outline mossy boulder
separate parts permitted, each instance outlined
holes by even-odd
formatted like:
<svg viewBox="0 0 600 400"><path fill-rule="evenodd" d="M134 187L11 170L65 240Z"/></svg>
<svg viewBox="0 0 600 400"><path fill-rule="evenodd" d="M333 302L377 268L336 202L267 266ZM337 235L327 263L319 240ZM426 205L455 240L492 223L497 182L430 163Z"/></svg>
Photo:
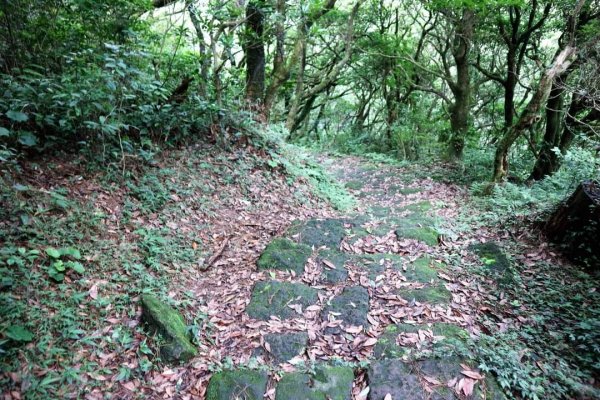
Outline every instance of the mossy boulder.
<svg viewBox="0 0 600 400"><path fill-rule="evenodd" d="M372 363L367 372L370 390L369 399L376 400L383 400L387 394L391 395L392 399L415 400L425 400L429 398L421 384L415 369L410 365L398 360L381 360Z"/></svg>
<svg viewBox="0 0 600 400"><path fill-rule="evenodd" d="M351 394L354 377L353 369L349 367L341 367L319 366L311 373L305 373L299 372L284 374L277 386L276 391L276 400L322 400L326 399L333 400L347 400L351 399Z"/></svg>
<svg viewBox="0 0 600 400"><path fill-rule="evenodd" d="M453 351L453 344L457 341L466 341L469 336L466 330L456 325L447 323L435 323L431 324L401 324L389 325L379 339L374 349L374 356L379 359L401 358L407 356L410 352L410 347L401 346L396 343L397 337L403 333L417 333L421 330L431 330L434 336L438 337L435 342L431 342L431 347L437 349L446 349L449 351ZM423 348L424 343L421 343L421 348Z"/></svg>
<svg viewBox="0 0 600 400"><path fill-rule="evenodd" d="M411 289L403 290L399 291L400 296L409 301L414 300L421 303L429 303L433 304L440 303L448 303L452 301L452 293L441 284L437 285L427 286L423 288L417 289Z"/></svg>
<svg viewBox="0 0 600 400"><path fill-rule="evenodd" d="M287 235L296 237L299 243L317 248L323 246L332 249L338 249L343 239L346 235L346 225L351 222L341 219L313 219L294 226L288 231Z"/></svg>
<svg viewBox="0 0 600 400"><path fill-rule="evenodd" d="M257 265L259 270L266 270L270 269L287 271L288 270L294 271L298 275L303 275L305 265L312 252L311 248L307 245L295 243L288 239L284 238L275 238L265 249L258 260Z"/></svg>
<svg viewBox="0 0 600 400"><path fill-rule="evenodd" d="M145 294L141 296L142 308L142 318L151 331L157 333L163 338L165 342L160 349L161 358L167 362L185 361L195 356L197 351L190 341L187 328L183 318L177 311L167 304L161 301L155 296L149 294Z"/></svg>
<svg viewBox="0 0 600 400"><path fill-rule="evenodd" d="M308 334L304 332L300 332L296 333L285 333L281 334L277 333L273 333L265 335L264 339L270 350L268 353L270 357L276 364L280 364L286 362L299 355L305 350L308 340Z"/></svg>
<svg viewBox="0 0 600 400"><path fill-rule="evenodd" d="M408 220L408 222L396 228L395 233L399 240L406 239L411 239L423 242L430 246L436 246L438 243L439 234L437 232L433 227L429 226L422 226L417 223L413 223L412 221Z"/></svg>
<svg viewBox="0 0 600 400"><path fill-rule="evenodd" d="M353 256L334 250L323 250L319 252L318 260L322 269L321 279L324 283L333 284L346 281L348 277L348 271L345 267L346 262L348 262ZM330 266L336 267L334 269Z"/></svg>
<svg viewBox="0 0 600 400"><path fill-rule="evenodd" d="M236 399L253 400L262 400L266 390L268 377L266 372L252 370L242 369L233 371L225 371L214 374L211 378L208 385L206 395L206 400L232 400Z"/></svg>
<svg viewBox="0 0 600 400"><path fill-rule="evenodd" d="M429 283L433 281L439 281L438 276L438 270L432 267L433 261L428 257L421 257L410 263L406 266L406 270L402 270L402 274L406 277L408 281L411 281L423 283Z"/></svg>
<svg viewBox="0 0 600 400"><path fill-rule="evenodd" d="M268 320L272 315L282 319L301 317L291 306L298 305L303 309L317 302L317 290L304 284L274 281L267 281L257 282L252 291L251 300L246 309L247 314L252 318L264 320Z"/></svg>
<svg viewBox="0 0 600 400"><path fill-rule="evenodd" d="M502 249L499 244L492 242L472 244L469 249L479 256L484 265L484 267L500 285L510 285L516 280L512 269L512 265L506 254Z"/></svg>
<svg viewBox="0 0 600 400"><path fill-rule="evenodd" d="M322 318L326 320L330 312L335 313L335 319L342 320L343 327L356 326L363 326L366 330L368 323L367 315L369 310L369 297L367 289L359 286L345 287L342 293L334 297L326 307L322 310ZM340 327L326 328L325 333L330 334L337 334L341 332Z"/></svg>

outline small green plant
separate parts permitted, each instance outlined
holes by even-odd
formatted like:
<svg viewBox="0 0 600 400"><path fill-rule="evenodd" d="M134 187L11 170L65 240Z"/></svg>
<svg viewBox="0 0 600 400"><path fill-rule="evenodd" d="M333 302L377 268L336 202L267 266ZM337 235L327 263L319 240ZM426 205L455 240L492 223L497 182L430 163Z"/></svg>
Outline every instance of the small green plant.
<svg viewBox="0 0 600 400"><path fill-rule="evenodd" d="M58 249L51 247L46 248L46 253L50 259L50 264L47 269L48 274L50 278L57 282L62 282L68 270L71 270L79 274L84 274L85 269L82 263L78 261L82 258L79 250L71 247Z"/></svg>

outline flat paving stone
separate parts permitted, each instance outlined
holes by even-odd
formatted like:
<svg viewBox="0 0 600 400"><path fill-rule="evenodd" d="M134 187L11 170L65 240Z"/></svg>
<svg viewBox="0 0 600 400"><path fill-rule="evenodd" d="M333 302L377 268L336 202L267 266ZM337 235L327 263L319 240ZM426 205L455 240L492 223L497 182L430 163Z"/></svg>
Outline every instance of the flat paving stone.
<svg viewBox="0 0 600 400"><path fill-rule="evenodd" d="M402 257L394 254L373 254L371 255L364 255L356 256L353 260L353 264L368 270L368 276L370 280L374 281L378 276L383 274L388 265L392 268L400 270L404 260Z"/></svg>
<svg viewBox="0 0 600 400"><path fill-rule="evenodd" d="M342 219L314 219L306 221L299 225L290 229L288 233L298 238L298 242L317 248L323 246L332 249L338 249L343 239L346 235L346 226L350 222Z"/></svg>
<svg viewBox="0 0 600 400"><path fill-rule="evenodd" d="M247 370L236 370L232 371L225 371L214 374L211 378L208 385L206 395L206 400L232 400L236 399L253 400L262 400L265 393L268 379L267 373L263 371Z"/></svg>
<svg viewBox="0 0 600 400"><path fill-rule="evenodd" d="M387 394L391 395L392 399L407 400L425 400L429 397L421 385L417 374L410 365L398 360L373 361L367 372L370 390L369 397L370 400L384 400Z"/></svg>
<svg viewBox="0 0 600 400"><path fill-rule="evenodd" d="M299 372L284 374L276 388L276 400L347 400L351 399L352 384L354 379L354 373L352 368L348 367L340 367L318 366L312 374Z"/></svg>
<svg viewBox="0 0 600 400"><path fill-rule="evenodd" d="M417 334L421 330L430 331L438 338L430 343L432 348L441 349L445 349L452 353L452 343L457 340L463 341L467 340L469 336L467 331L458 326L447 323L435 323L431 324L397 324L389 325L379 339L373 350L375 359L387 359L400 358L408 355L414 349L409 346L401 346L397 344L397 337L402 334Z"/></svg>
<svg viewBox="0 0 600 400"><path fill-rule="evenodd" d="M253 319L268 320L272 315L282 319L287 319L302 316L293 309L288 306L293 305L299 305L304 309L309 306L315 304L317 300L317 290L306 285L297 283L272 281L265 281L257 282L252 291L250 302L246 309L247 314Z"/></svg>
<svg viewBox="0 0 600 400"><path fill-rule="evenodd" d="M265 335L264 339L269 345L270 350L269 354L274 363L279 364L286 362L299 355L305 350L308 342L308 334L304 332L299 332L297 333L273 333Z"/></svg>
<svg viewBox="0 0 600 400"><path fill-rule="evenodd" d="M452 302L452 293L441 284L431 286L427 286L419 289L413 289L399 290L398 294L406 300L410 301L414 300L421 303L440 304L446 304Z"/></svg>
<svg viewBox="0 0 600 400"><path fill-rule="evenodd" d="M320 278L322 282L329 284L334 284L346 281L348 277L348 271L345 267L346 262L350 261L353 256L334 250L324 250L319 252L318 259L322 269L322 273Z"/></svg>
<svg viewBox="0 0 600 400"><path fill-rule="evenodd" d="M469 246L469 249L479 256L484 263L485 269L489 271L494 279L501 285L509 285L513 283L515 279L511 269L511 263L506 254L498 244L494 242L488 242L484 243L480 243Z"/></svg>
<svg viewBox="0 0 600 400"><path fill-rule="evenodd" d="M323 320L327 320L327 317L330 312L336 313L335 320L342 320L343 327L356 326L363 326L366 330L368 323L367 315L369 310L369 297L367 289L359 286L353 286L351 287L346 287L339 295L335 296L327 306L323 310L321 316ZM325 329L325 334L337 334L341 332L340 326L333 328L329 327Z"/></svg>
<svg viewBox="0 0 600 400"><path fill-rule="evenodd" d="M429 283L433 281L439 281L438 276L438 270L432 267L433 261L428 257L421 257L411 263L407 264L405 270L402 270L402 274L406 277L408 281L411 281L423 283Z"/></svg>
<svg viewBox="0 0 600 400"><path fill-rule="evenodd" d="M312 249L308 246L295 243L288 239L284 238L275 238L264 250L257 262L257 266L259 270L266 270L270 269L287 271L290 270L295 272L298 276L303 274L306 262L312 253Z"/></svg>

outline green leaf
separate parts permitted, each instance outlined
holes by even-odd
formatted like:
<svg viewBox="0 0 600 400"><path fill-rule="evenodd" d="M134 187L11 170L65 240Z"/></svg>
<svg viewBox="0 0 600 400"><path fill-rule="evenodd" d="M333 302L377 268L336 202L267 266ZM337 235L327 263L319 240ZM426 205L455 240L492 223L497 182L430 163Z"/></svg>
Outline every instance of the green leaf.
<svg viewBox="0 0 600 400"><path fill-rule="evenodd" d="M28 120L28 115L24 113L19 111L10 110L6 112L6 116L10 119L16 122L24 122Z"/></svg>
<svg viewBox="0 0 600 400"><path fill-rule="evenodd" d="M21 131L18 136L18 142L23 145L29 147L35 146L38 142L37 137L32 133L28 131Z"/></svg>
<svg viewBox="0 0 600 400"><path fill-rule="evenodd" d="M66 267L62 260L58 260L52 264L55 270L61 272L65 271Z"/></svg>
<svg viewBox="0 0 600 400"><path fill-rule="evenodd" d="M5 332L6 336L13 340L17 341L30 342L34 337L33 333L28 330L24 327L20 325L11 325Z"/></svg>
<svg viewBox="0 0 600 400"><path fill-rule="evenodd" d="M67 247L69 248L64 248L60 249L60 250L61 255L66 255L78 260L81 259L81 254L79 250L75 248L71 247Z"/></svg>
<svg viewBox="0 0 600 400"><path fill-rule="evenodd" d="M48 274L54 281L58 282L62 282L64 279L64 274L57 272L55 269L51 268L48 270Z"/></svg>
<svg viewBox="0 0 600 400"><path fill-rule="evenodd" d="M71 269L80 274L83 274L85 271L85 269L83 265L79 262L68 262L67 264Z"/></svg>
<svg viewBox="0 0 600 400"><path fill-rule="evenodd" d="M57 259L61 257L61 252L54 248L50 247L45 250L47 255L55 259Z"/></svg>
<svg viewBox="0 0 600 400"><path fill-rule="evenodd" d="M6 137L10 136L10 131L8 129L1 127L0 128L0 137Z"/></svg>
<svg viewBox="0 0 600 400"><path fill-rule="evenodd" d="M25 185L23 185L18 183L14 185L13 184L13 189L15 189L17 191L25 191L29 190L29 186Z"/></svg>

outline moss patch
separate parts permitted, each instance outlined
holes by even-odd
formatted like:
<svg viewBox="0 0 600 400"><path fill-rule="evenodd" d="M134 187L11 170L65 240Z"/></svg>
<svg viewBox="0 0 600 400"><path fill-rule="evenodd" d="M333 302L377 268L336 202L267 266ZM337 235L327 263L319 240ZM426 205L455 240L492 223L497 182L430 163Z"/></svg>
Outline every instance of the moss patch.
<svg viewBox="0 0 600 400"><path fill-rule="evenodd" d="M443 285L437 285L435 286L430 286L419 289L403 290L399 291L399 294L405 299L409 301L414 300L418 302L425 303L447 303L451 302L452 298L451 292L446 289Z"/></svg>
<svg viewBox="0 0 600 400"><path fill-rule="evenodd" d="M423 400L428 399L429 397L420 383L418 376L413 367L399 360L384 360L373 362L367 372L370 388L369 399L384 399L387 394L391 395L392 399Z"/></svg>
<svg viewBox="0 0 600 400"><path fill-rule="evenodd" d="M359 190L363 188L365 184L364 183L363 181L354 180L352 181L348 181L345 185L346 188L352 190Z"/></svg>
<svg viewBox="0 0 600 400"><path fill-rule="evenodd" d="M419 226L419 224L413 223L409 220L409 222L404 224L396 229L395 232L399 240L406 239L412 239L420 241L425 243L430 246L436 246L438 243L438 239L439 235L435 229L429 226Z"/></svg>
<svg viewBox="0 0 600 400"><path fill-rule="evenodd" d="M299 304L303 309L313 304L317 301L317 290L308 286L302 284L287 282L269 281L257 282L252 291L251 300L246 309L247 314L252 318L266 320L273 316L285 319L301 316L296 311L288 306Z"/></svg>
<svg viewBox="0 0 600 400"><path fill-rule="evenodd" d="M142 317L145 323L149 326L150 330L156 332L162 336L166 343L160 349L161 357L166 361L184 361L194 357L197 353L196 349L191 343L189 339L186 325L182 316L174 309L154 296L149 294L145 294L141 296L142 306Z"/></svg>
<svg viewBox="0 0 600 400"><path fill-rule="evenodd" d="M210 380L207 388L206 397L207 400L229 400L233 399L256 400L262 400L267 387L267 376L266 372L249 370L237 370L235 371L224 371L213 375Z"/></svg>
<svg viewBox="0 0 600 400"><path fill-rule="evenodd" d="M410 281L414 281L424 283L428 283L432 281L438 281L438 271L432 267L432 260L427 257L422 257L407 265L405 272L403 269L402 274Z"/></svg>
<svg viewBox="0 0 600 400"><path fill-rule="evenodd" d="M415 203L403 207L403 210L414 212L425 212L430 211L433 207L431 203L427 201L423 201Z"/></svg>
<svg viewBox="0 0 600 400"><path fill-rule="evenodd" d="M403 258L397 255L391 254L375 254L371 255L361 255L356 257L353 261L355 265L367 269L369 279L373 281L378 276L384 273L387 265L389 265L393 268L400 270L403 262Z"/></svg>
<svg viewBox="0 0 600 400"><path fill-rule="evenodd" d="M282 270L289 270L293 271L298 275L304 274L304 267L312 252L311 248L302 244L297 244L288 239L282 238L275 238L264 250L257 262L259 270L271 269Z"/></svg>
<svg viewBox="0 0 600 400"><path fill-rule="evenodd" d="M331 249L338 249L342 240L346 235L346 225L350 222L340 219L313 219L305 222L290 229L288 234L298 238L299 242L309 246L314 246L315 248L325 246Z"/></svg>
<svg viewBox="0 0 600 400"><path fill-rule="evenodd" d="M264 335L265 342L269 344L270 351L269 353L271 358L277 365L288 361L303 352L306 347L308 340L308 334L303 332L298 333L270 334Z"/></svg>
<svg viewBox="0 0 600 400"><path fill-rule="evenodd" d="M505 253L497 243L490 242L471 245L469 249L479 256L484 265L485 269L491 273L491 274L498 283L502 285L509 285L515 282L515 278L511 263Z"/></svg>
<svg viewBox="0 0 600 400"><path fill-rule="evenodd" d="M345 267L346 262L352 259L350 255L333 250L321 250L318 259L322 269L321 280L326 283L333 284L347 280L348 276L348 271ZM331 264L336 268L332 269L330 265L326 265L325 260L329 264Z"/></svg>
<svg viewBox="0 0 600 400"><path fill-rule="evenodd" d="M352 385L354 378L354 373L352 368L346 367L338 367L318 366L313 373L307 374L299 372L285 374L277 385L276 392L276 399L281 400L299 399L306 400L322 400L326 399L335 400L347 400L351 398Z"/></svg>
<svg viewBox="0 0 600 400"><path fill-rule="evenodd" d="M366 328L368 324L367 315L369 308L369 297L367 289L359 286L346 287L341 294L335 296L322 312L322 317L325 321L330 312L339 314L334 318L341 320L344 327L353 326L362 326ZM326 328L325 332L328 334L337 334L341 332L340 327Z"/></svg>

